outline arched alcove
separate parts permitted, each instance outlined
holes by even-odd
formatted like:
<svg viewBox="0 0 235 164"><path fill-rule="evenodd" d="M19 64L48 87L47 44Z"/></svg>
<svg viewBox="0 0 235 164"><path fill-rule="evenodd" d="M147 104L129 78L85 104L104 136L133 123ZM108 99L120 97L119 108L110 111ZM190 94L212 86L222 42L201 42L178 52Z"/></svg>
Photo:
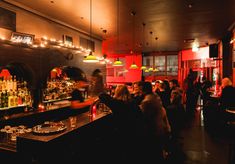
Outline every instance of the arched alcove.
<svg viewBox="0 0 235 164"><path fill-rule="evenodd" d="M8 71L10 74L10 76L15 76L17 81L26 81L27 83L27 87L31 89L33 85L34 78L33 76L33 72L31 68L27 65L22 63L21 63L14 62L10 63L3 67L1 67L0 72L3 71L9 70Z"/></svg>
<svg viewBox="0 0 235 164"><path fill-rule="evenodd" d="M48 76L48 79L66 79L66 78L71 80L78 81L87 81L85 73L80 69L76 67L68 66L64 66L60 67L56 67L51 70Z"/></svg>

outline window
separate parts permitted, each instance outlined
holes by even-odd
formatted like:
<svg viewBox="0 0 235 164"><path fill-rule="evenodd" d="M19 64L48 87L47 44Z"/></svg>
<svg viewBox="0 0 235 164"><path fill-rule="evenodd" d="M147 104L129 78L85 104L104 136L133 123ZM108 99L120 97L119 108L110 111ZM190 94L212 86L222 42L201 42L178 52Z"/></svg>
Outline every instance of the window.
<svg viewBox="0 0 235 164"><path fill-rule="evenodd" d="M177 76L178 74L178 55L162 55L160 56L144 56L143 59L143 65L144 65L149 69L150 67L153 68L152 70L147 72L145 71L143 71L143 75L146 76L152 75L157 76ZM156 71L153 70L156 68Z"/></svg>
<svg viewBox="0 0 235 164"><path fill-rule="evenodd" d="M155 56L155 67L156 67L158 71L157 70L156 75L165 75L165 70L166 72L165 67L166 63L165 56Z"/></svg>
<svg viewBox="0 0 235 164"><path fill-rule="evenodd" d="M172 56L167 56L167 75L173 75L173 76L178 74L178 56L174 55L170 55Z"/></svg>
<svg viewBox="0 0 235 164"><path fill-rule="evenodd" d="M153 64L153 56L146 56L148 57L144 57L143 60L143 65L147 66L148 67L152 66Z"/></svg>
<svg viewBox="0 0 235 164"><path fill-rule="evenodd" d="M72 37L67 35L63 35L63 39L64 43L69 45L73 45L73 38Z"/></svg>
<svg viewBox="0 0 235 164"><path fill-rule="evenodd" d="M92 41L88 39L81 37L80 38L80 46L84 48L92 50L93 53L95 50L95 45L94 41Z"/></svg>

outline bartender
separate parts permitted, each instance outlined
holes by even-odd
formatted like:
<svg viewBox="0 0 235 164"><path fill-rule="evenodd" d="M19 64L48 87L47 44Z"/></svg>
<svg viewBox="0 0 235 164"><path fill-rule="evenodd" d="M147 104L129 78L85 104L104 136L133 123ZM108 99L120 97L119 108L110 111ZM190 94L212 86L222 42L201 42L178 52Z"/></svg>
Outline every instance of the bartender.
<svg viewBox="0 0 235 164"><path fill-rule="evenodd" d="M76 82L74 86L74 88L71 94L72 98L71 99L71 108L73 109L82 108L88 106L90 106L95 100L95 98L89 98L85 99L82 93L81 88L87 87L88 84L86 82L80 81L81 82Z"/></svg>

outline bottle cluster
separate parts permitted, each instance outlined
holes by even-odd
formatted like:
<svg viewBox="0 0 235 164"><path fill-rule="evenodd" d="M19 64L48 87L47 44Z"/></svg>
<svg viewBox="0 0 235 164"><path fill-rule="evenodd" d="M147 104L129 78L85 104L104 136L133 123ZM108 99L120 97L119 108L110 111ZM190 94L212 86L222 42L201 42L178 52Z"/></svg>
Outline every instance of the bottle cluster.
<svg viewBox="0 0 235 164"><path fill-rule="evenodd" d="M64 80L58 79L54 79L52 80L48 80L47 82L47 86L43 93L43 100L46 101L54 100L67 99L71 97L71 93L74 87L75 81L71 80Z"/></svg>
<svg viewBox="0 0 235 164"><path fill-rule="evenodd" d="M47 82L47 86L45 90L43 92L43 101L50 101L59 100L70 99L71 97L71 93L72 93L74 89L78 89L81 91L82 95L85 99L88 97L88 92L86 88L80 86L82 82L77 81L68 79L54 79L52 80L48 80Z"/></svg>
<svg viewBox="0 0 235 164"><path fill-rule="evenodd" d="M16 76L6 76L8 77L0 78L0 108L17 107L17 106L26 105L31 106L32 104L32 98L30 92L27 87L27 82L22 80L18 82Z"/></svg>

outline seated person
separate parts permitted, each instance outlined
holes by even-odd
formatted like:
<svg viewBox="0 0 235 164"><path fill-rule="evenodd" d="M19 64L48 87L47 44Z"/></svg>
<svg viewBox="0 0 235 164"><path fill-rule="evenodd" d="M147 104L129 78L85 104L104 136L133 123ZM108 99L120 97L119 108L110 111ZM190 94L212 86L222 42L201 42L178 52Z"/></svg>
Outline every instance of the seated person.
<svg viewBox="0 0 235 164"><path fill-rule="evenodd" d="M220 99L221 108L224 109L233 108L234 110L235 106L235 102L234 100L235 94L235 89L232 85L232 83L230 79L228 78L223 78L222 81L222 86L221 84L222 90L222 91Z"/></svg>

